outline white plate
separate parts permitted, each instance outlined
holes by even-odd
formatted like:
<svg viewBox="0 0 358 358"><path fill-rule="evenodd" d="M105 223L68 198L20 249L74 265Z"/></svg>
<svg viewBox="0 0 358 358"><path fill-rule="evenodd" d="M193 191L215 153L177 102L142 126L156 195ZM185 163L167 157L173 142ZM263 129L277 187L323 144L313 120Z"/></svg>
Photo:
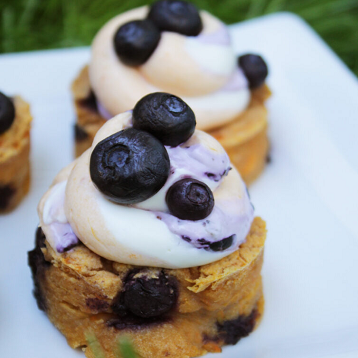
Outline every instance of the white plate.
<svg viewBox="0 0 358 358"><path fill-rule="evenodd" d="M269 103L270 117L270 134L272 145L272 162L261 177L250 189L258 214L267 220L269 232L263 272L266 309L261 326L249 337L241 341L237 346L225 348L223 354L207 357L237 358L358 357L358 161L358 84L356 79L335 55L301 19L289 14L279 14L232 26L232 33L238 53L256 51L265 57L270 66L269 84L274 93ZM0 87L6 94L19 93L31 103L34 120L32 135L32 151L33 179L30 193L18 209L10 215L0 217L0 347L1 357L14 358L81 358L83 354L68 347L64 338L38 309L31 293L32 287L26 252L33 248L34 234L37 223L36 205L57 172L71 160L73 151L72 130L74 115L69 89L70 83L80 68L89 60L88 48L6 55L0 56Z"/></svg>

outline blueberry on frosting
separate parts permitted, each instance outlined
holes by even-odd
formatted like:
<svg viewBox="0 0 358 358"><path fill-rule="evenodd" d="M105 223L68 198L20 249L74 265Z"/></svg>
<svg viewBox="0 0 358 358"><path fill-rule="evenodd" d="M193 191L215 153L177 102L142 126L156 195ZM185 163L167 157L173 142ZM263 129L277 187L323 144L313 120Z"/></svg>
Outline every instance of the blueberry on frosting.
<svg viewBox="0 0 358 358"><path fill-rule="evenodd" d="M168 154L164 146L154 137L149 133L132 128L128 128L110 136L98 143L91 154L90 163L90 172L91 178L96 187L109 199L120 204L133 204L144 201L158 192L164 185L169 175L170 165Z"/></svg>
<svg viewBox="0 0 358 358"><path fill-rule="evenodd" d="M186 141L191 137L195 130L196 122L194 113L188 105L178 97L167 93L156 92L148 95L142 98L135 106L133 112L133 127L150 133L160 140L163 144L174 147Z"/></svg>
<svg viewBox="0 0 358 358"><path fill-rule="evenodd" d="M147 18L150 18L161 31L166 31L175 32L189 36L197 36L202 30L203 26L198 9L193 4L180 0L161 0L152 5Z"/></svg>
<svg viewBox="0 0 358 358"><path fill-rule="evenodd" d="M189 220L194 221L203 219L210 215L214 207L214 199L213 194L209 187L204 183L191 178L187 178L178 181L170 187L166 195L166 202L171 213L173 215L183 220Z"/></svg>
<svg viewBox="0 0 358 358"><path fill-rule="evenodd" d="M236 235L232 235L228 237L216 242L212 243L209 244L209 247L211 250L216 252L228 250L227 249L232 246L234 239Z"/></svg>
<svg viewBox="0 0 358 358"><path fill-rule="evenodd" d="M131 21L126 23L120 27L115 34L114 39L114 44L115 50L118 56L123 63L129 66L138 66L143 64L147 61L158 45L160 38L160 32L156 26L149 20L137 20L135 21Z"/></svg>
<svg viewBox="0 0 358 358"><path fill-rule="evenodd" d="M265 62L262 57L257 55L251 54L245 54L247 55L240 56L238 60L239 66L240 66L249 82L249 85L251 89L257 88L263 84L268 74L268 68Z"/></svg>
<svg viewBox="0 0 358 358"><path fill-rule="evenodd" d="M2 93L0 91L0 134L4 133L4 132L10 128L14 120L15 116L15 108L13 102L6 96Z"/></svg>

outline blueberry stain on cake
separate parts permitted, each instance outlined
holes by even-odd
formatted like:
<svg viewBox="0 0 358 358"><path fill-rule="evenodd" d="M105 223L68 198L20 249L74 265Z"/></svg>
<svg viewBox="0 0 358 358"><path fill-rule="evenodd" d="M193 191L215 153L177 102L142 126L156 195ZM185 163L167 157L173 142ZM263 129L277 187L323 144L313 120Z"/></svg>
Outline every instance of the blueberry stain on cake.
<svg viewBox="0 0 358 358"><path fill-rule="evenodd" d="M86 299L86 307L88 307L92 312L96 314L102 312L107 312L110 306L110 304L105 300L100 298L94 297L90 297Z"/></svg>
<svg viewBox="0 0 358 358"><path fill-rule="evenodd" d="M223 323L217 323L218 334L219 338L223 340L225 344L232 345L236 344L240 339L248 336L253 330L255 326L256 320L258 317L258 313L256 309L254 309L249 316L240 316L236 319L224 321Z"/></svg>
<svg viewBox="0 0 358 358"><path fill-rule="evenodd" d="M34 283L34 288L33 293L37 303L39 309L45 311L47 310L46 299L42 287L45 278L46 270L51 267L51 263L46 261L44 257L43 253L41 249L45 247L45 242L46 238L41 228L39 227L36 232L35 247L33 250L28 252L28 265L30 266L32 274L32 278Z"/></svg>
<svg viewBox="0 0 358 358"><path fill-rule="evenodd" d="M97 100L95 95L93 91L91 91L87 98L86 98L79 100L78 99L78 104L83 107L93 112L97 113L98 111Z"/></svg>
<svg viewBox="0 0 358 358"><path fill-rule="evenodd" d="M222 342L227 345L234 345L238 343L240 339L246 337L254 330L256 322L259 317L258 309L254 308L250 314L246 316L244 315L240 315L234 319L216 323L217 334L214 336L210 336L204 335L203 340L205 342L213 341L214 342Z"/></svg>
<svg viewBox="0 0 358 358"><path fill-rule="evenodd" d="M11 185L7 185L1 186L0 184L0 210L6 210L10 203L16 192L16 191Z"/></svg>
<svg viewBox="0 0 358 358"><path fill-rule="evenodd" d="M88 134L83 127L77 124L75 124L74 128L75 140L78 142L80 142L87 139L88 138Z"/></svg>

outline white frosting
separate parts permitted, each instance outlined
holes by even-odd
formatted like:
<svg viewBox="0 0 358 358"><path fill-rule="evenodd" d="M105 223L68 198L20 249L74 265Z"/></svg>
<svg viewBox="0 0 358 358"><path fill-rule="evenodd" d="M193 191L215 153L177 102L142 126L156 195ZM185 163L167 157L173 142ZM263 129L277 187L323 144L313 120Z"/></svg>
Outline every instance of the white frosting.
<svg viewBox="0 0 358 358"><path fill-rule="evenodd" d="M224 78L229 79L234 71L237 64L236 60L235 55L231 46L219 44L202 42L195 37L188 37L185 42L185 51L199 64L203 70L207 71L212 74L215 74Z"/></svg>
<svg viewBox="0 0 358 358"><path fill-rule="evenodd" d="M50 224L55 220L59 223L68 223L65 213L64 208L64 203L65 199L64 194L66 186L66 182L64 181L54 185L50 190L48 199L45 203L43 210L43 222L46 226Z"/></svg>
<svg viewBox="0 0 358 358"><path fill-rule="evenodd" d="M222 125L236 118L247 106L250 100L250 92L248 88L246 79L238 68L236 57L233 51L228 31L225 25L215 17L204 11L200 12L203 23L203 30L198 36L188 37L177 33L167 32L162 32L159 44L147 62L138 67L130 67L123 64L114 51L113 38L116 31L125 22L146 18L148 7L142 7L127 12L112 19L97 33L92 45L92 54L89 68L90 80L93 89L97 97L101 111L107 118L133 108L139 99L152 92L162 91L172 93L181 97L191 106L196 115L198 129L208 129Z"/></svg>
<svg viewBox="0 0 358 358"><path fill-rule="evenodd" d="M153 197L141 203L131 206L119 205L105 198L95 187L90 178L89 165L91 153L96 144L111 135L131 125L131 112L126 112L107 122L97 133L92 148L88 150L70 167L61 172L50 189L41 201L39 207L40 222L50 245L59 251L66 251L74 242L66 240L68 236L78 238L89 248L101 256L113 261L135 265L171 268L181 268L197 266L216 261L236 250L245 240L253 219L253 209L248 196L245 185L235 169L231 170L229 158L219 143L206 133L197 130L187 142L175 148L167 148L171 164L171 173L164 187ZM211 214L206 219L195 221L180 220L170 214L165 201L166 192L172 184L184 177L191 177L206 183L212 189L216 204ZM232 236L232 245L225 251L216 252L209 249L208 245Z"/></svg>
<svg viewBox="0 0 358 358"><path fill-rule="evenodd" d="M65 189L66 191L67 178L73 165L71 165L58 174L54 183L42 199L39 205L39 213L42 229L45 234L50 245L56 250L61 253L68 250L79 242L70 225L68 222L65 212Z"/></svg>

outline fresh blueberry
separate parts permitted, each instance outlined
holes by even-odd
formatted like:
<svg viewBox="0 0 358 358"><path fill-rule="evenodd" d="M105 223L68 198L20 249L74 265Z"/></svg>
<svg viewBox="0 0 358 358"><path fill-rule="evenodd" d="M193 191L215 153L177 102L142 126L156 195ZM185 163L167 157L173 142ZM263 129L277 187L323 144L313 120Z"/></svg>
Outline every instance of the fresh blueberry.
<svg viewBox="0 0 358 358"><path fill-rule="evenodd" d="M135 315L140 317L147 318L156 317L164 314L170 311L176 302L177 294L175 284L165 275L163 271L160 271L157 276L143 274L140 272L133 275L130 275L125 284L123 293L124 297L123 301L125 308Z"/></svg>
<svg viewBox="0 0 358 358"><path fill-rule="evenodd" d="M114 134L98 143L92 153L90 161L90 170L91 178L96 187L109 199L120 204L133 204L146 200L158 192L164 185L169 175L170 165L168 154L164 146L154 137L150 134L133 128L129 128Z"/></svg>
<svg viewBox="0 0 358 358"><path fill-rule="evenodd" d="M174 147L186 141L191 137L195 130L196 122L195 115L191 108L182 100L178 97L167 93L157 92L148 95L142 98L136 105L133 110L133 127L150 133L160 140L163 144Z"/></svg>
<svg viewBox="0 0 358 358"><path fill-rule="evenodd" d="M13 102L6 96L2 93L0 91L0 134L4 133L4 132L10 128L15 118L15 108Z"/></svg>
<svg viewBox="0 0 358 358"><path fill-rule="evenodd" d="M217 252L220 251L224 251L230 247L232 246L235 235L232 235L228 237L216 242L212 243L209 244L209 248L213 251Z"/></svg>
<svg viewBox="0 0 358 358"><path fill-rule="evenodd" d="M150 18L161 31L166 31L175 32L189 36L197 36L202 31L203 27L202 21L198 9L193 4L180 0L163 0L157 2L152 5L147 18Z"/></svg>
<svg viewBox="0 0 358 358"><path fill-rule="evenodd" d="M206 184L197 180L190 178L186 178L174 183L169 189L166 196L166 202L171 213L172 214L182 220L190 220L194 221L203 219L210 215L214 206L214 198L211 190Z"/></svg>
<svg viewBox="0 0 358 358"><path fill-rule="evenodd" d="M151 20L137 20L135 21L131 21L119 27L114 37L114 44L115 50L118 56L123 63L129 66L139 66L143 64L147 61L158 45L160 38L160 32Z"/></svg>
<svg viewBox="0 0 358 358"><path fill-rule="evenodd" d="M264 82L268 74L268 68L265 62L262 57L257 55L251 54L247 54L239 57L238 61L239 65L243 71L249 82L250 88L253 89L261 86Z"/></svg>

